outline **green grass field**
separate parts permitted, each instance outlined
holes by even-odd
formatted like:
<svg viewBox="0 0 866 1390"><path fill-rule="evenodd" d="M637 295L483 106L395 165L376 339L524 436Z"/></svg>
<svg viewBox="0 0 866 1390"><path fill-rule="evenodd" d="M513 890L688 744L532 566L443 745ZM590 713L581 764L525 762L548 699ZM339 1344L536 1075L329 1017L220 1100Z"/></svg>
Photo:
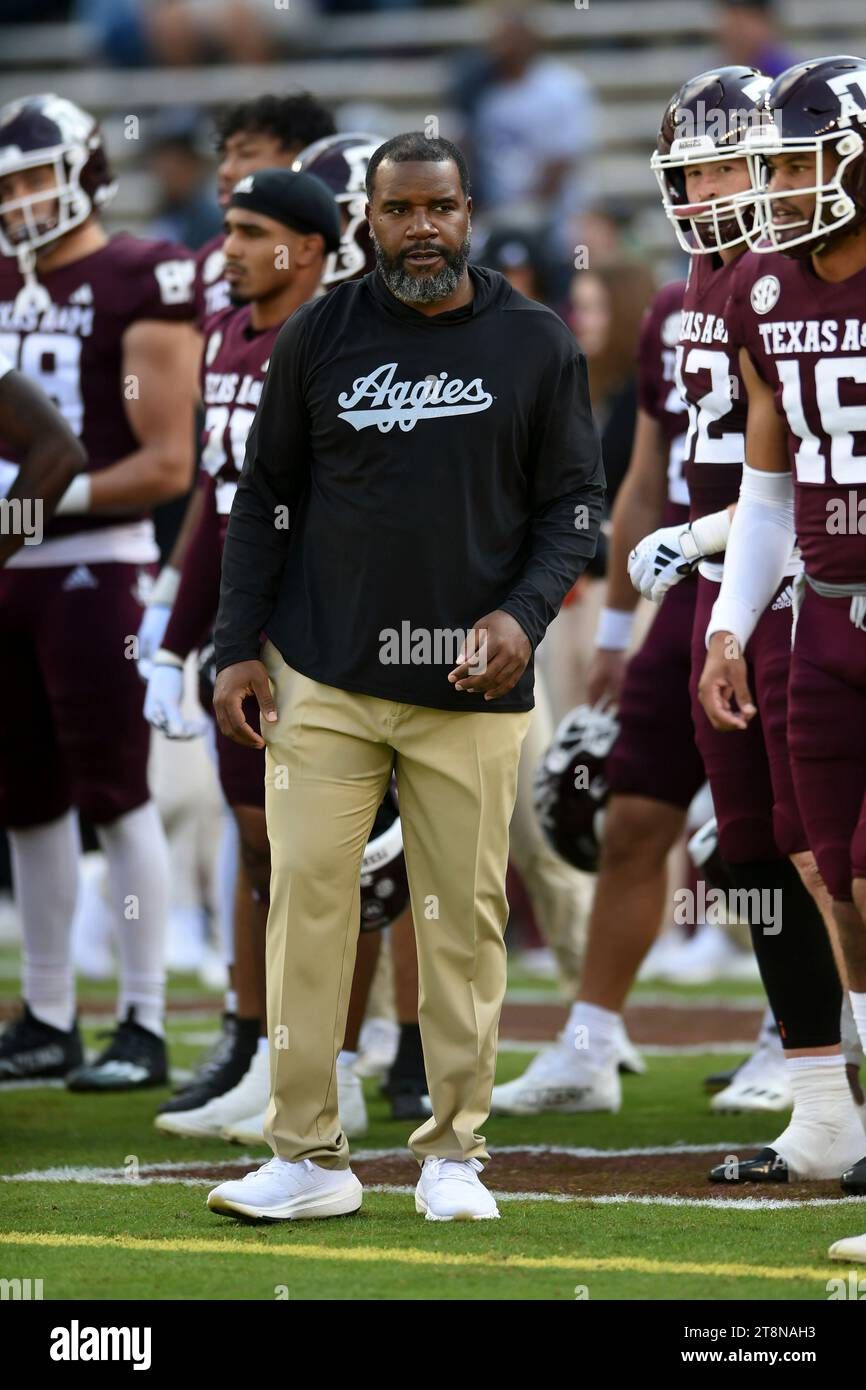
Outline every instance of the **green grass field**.
<svg viewBox="0 0 866 1390"><path fill-rule="evenodd" d="M244 1152L216 1140L173 1139L156 1133L151 1121L162 1092L91 1097L45 1088L0 1090L0 1175L28 1175L0 1185L0 1278L42 1278L46 1299L517 1299L792 1299L827 1300L827 1280L846 1272L825 1255L830 1240L866 1229L866 1204L731 1205L724 1209L624 1200L641 1192L636 1184L613 1200L504 1198L498 1223L438 1225L421 1220L407 1192L370 1190L358 1215L324 1222L254 1226L215 1217L204 1206L209 1182L149 1181L147 1165L171 1162L202 1165L239 1159ZM717 1054L652 1058L647 1076L626 1078L622 1114L491 1119L485 1130L494 1155L487 1182L496 1191L496 1148L525 1145L584 1146L610 1150L680 1145L760 1144L784 1126L777 1117L712 1116L700 1080L724 1060ZM218 1028L218 999L211 1013L169 1020L173 1065L192 1068L206 1038ZM367 1083L370 1130L355 1150L397 1149L405 1145L411 1125L392 1122L374 1082ZM44 1170L114 1169L115 1182L38 1179ZM503 1052L497 1079L514 1077L527 1064L527 1053ZM203 995L194 980L181 978L171 984L175 999ZM86 984L86 998L111 997L112 986ZM708 1156L691 1154L697 1183L703 1181ZM836 1185L827 1184L814 1196L834 1198ZM515 978L514 987L538 989L538 982ZM751 998L755 987L725 992ZM96 1046L95 1032L87 1028L86 1043Z"/></svg>

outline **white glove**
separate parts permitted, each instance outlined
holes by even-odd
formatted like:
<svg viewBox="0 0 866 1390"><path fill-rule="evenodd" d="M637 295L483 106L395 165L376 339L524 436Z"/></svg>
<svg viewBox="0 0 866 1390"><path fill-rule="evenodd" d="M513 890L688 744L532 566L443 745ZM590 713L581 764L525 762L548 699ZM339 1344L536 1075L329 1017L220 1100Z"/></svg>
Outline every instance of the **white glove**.
<svg viewBox="0 0 866 1390"><path fill-rule="evenodd" d="M725 550L730 529L730 515L726 509L700 518L694 522L661 528L642 539L628 557L628 572L633 585L643 596L657 603L661 601L667 591L681 580L694 572L702 558Z"/></svg>
<svg viewBox="0 0 866 1390"><path fill-rule="evenodd" d="M138 673L143 681L149 680L152 669L153 657L160 647L168 624L180 581L180 572L167 565L156 580L150 594L138 632Z"/></svg>
<svg viewBox="0 0 866 1390"><path fill-rule="evenodd" d="M203 735L207 726L206 719L186 720L181 707L184 685L184 667L173 664L166 664L157 660L153 663L144 702L144 716L153 727L160 730L170 739L189 740Z"/></svg>
<svg viewBox="0 0 866 1390"><path fill-rule="evenodd" d="M692 538L689 525L677 525L658 529L642 539L628 557L628 570L631 581L644 598L659 602L668 589L693 572L701 558ZM683 539L689 550L689 555L683 548Z"/></svg>
<svg viewBox="0 0 866 1390"><path fill-rule="evenodd" d="M138 672L142 680L149 681L153 670L153 657L161 645L172 611L170 605L154 604L146 607L138 632Z"/></svg>

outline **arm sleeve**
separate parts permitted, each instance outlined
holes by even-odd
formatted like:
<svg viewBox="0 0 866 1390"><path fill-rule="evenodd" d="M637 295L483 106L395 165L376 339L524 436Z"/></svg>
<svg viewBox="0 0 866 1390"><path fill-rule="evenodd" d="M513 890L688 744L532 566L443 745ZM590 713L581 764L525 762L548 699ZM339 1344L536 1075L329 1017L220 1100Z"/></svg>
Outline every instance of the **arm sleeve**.
<svg viewBox="0 0 866 1390"><path fill-rule="evenodd" d="M570 352L564 362L562 356L540 391L533 412L534 445L530 467L531 507L527 559L517 584L499 606L518 621L535 649L566 595L594 555L605 502L605 480L598 437L592 417L585 360L579 352Z"/></svg>
<svg viewBox="0 0 866 1390"><path fill-rule="evenodd" d="M303 313L299 310L283 327L275 343L259 406L247 438L245 459L231 511L223 553L219 608L215 630L216 672L229 665L258 657L261 633L275 608L287 553L291 513L308 487L310 459L309 432L301 363L305 335Z"/></svg>
<svg viewBox="0 0 866 1390"><path fill-rule="evenodd" d="M198 483L204 494L198 525L191 538L184 558L178 589L161 647L181 657L186 657L190 651L201 647L209 633L217 610L220 584L219 521L216 507L214 480L205 473Z"/></svg>
<svg viewBox="0 0 866 1390"><path fill-rule="evenodd" d="M731 525L726 549L722 585L711 615L706 634L707 642L715 631L731 631L744 649L763 611L775 592L789 564L795 537L792 473L768 473L744 465L739 501Z"/></svg>

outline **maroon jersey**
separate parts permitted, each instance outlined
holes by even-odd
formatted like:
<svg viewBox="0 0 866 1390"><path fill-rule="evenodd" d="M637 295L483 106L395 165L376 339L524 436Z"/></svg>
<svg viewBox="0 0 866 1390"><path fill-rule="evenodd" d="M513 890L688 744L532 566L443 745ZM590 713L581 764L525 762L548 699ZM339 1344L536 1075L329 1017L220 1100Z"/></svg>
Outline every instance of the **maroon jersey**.
<svg viewBox="0 0 866 1390"><path fill-rule="evenodd" d="M817 278L810 264L777 253L744 257L732 285L730 315L737 340L748 349L758 374L774 391L777 410L786 422L789 454L795 487L796 532L808 575L824 582L850 584L866 581L866 269L836 284Z"/></svg>
<svg viewBox="0 0 866 1390"><path fill-rule="evenodd" d="M270 355L281 324L256 332L251 326L251 305L231 308L209 319L204 328L204 352L202 362L202 398L205 410L202 440L200 483L204 491L202 516L184 558L180 586L163 640L163 647L182 656L202 644L213 623L218 606L220 562L231 508L244 460L247 435L261 395Z"/></svg>
<svg viewBox="0 0 866 1390"><path fill-rule="evenodd" d="M692 257L683 303L679 340L676 350L676 379L688 407L689 421L684 450L684 470L689 493L692 520L720 510L738 499L743 460L747 401L745 389L739 375L736 346L731 344L726 319L726 307L736 260L726 265L714 264L714 256Z"/></svg>
<svg viewBox="0 0 866 1390"><path fill-rule="evenodd" d="M201 468L214 480L216 507L220 520L220 548L224 539L232 503L244 460L247 435L259 402L272 349L281 324L257 332L250 326L251 305L228 309L208 320L204 330L204 353L202 367L202 396L205 412L202 440Z"/></svg>
<svg viewBox="0 0 866 1390"><path fill-rule="evenodd" d="M0 258L0 352L47 393L85 446L90 472L107 467L140 448L126 415L123 378L123 336L132 323L142 320L190 321L193 315L193 259L186 249L170 242L143 240L124 234L111 238L104 247L62 267L39 274L39 283L50 293L52 303L44 310L29 309L16 313L15 300L23 282L14 259ZM73 534L94 532L138 519L136 514L57 517L46 526L44 542L13 557L10 565L57 563L58 548L50 543ZM0 467L8 487L21 459L0 437L0 455L7 462ZM110 558L82 552L77 558Z"/></svg>
<svg viewBox="0 0 866 1390"><path fill-rule="evenodd" d="M688 520L689 506L688 488L683 473L683 454L686 430L686 405L675 383L675 350L679 335L685 282L680 281L665 285L657 292L645 314L640 331L638 361L638 394L640 407L659 424L668 448L668 491L662 524L666 526L683 523Z"/></svg>
<svg viewBox="0 0 866 1390"><path fill-rule="evenodd" d="M195 254L195 303L196 319L203 332L207 324L207 320L230 307L229 286L224 277L224 257L223 252L224 234L220 233L202 246Z"/></svg>

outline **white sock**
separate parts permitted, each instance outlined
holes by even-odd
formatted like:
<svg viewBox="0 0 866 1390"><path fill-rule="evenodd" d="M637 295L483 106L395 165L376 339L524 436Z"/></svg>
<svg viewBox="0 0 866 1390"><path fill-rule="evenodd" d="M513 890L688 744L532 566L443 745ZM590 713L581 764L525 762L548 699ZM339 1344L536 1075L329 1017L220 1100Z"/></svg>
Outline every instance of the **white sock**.
<svg viewBox="0 0 866 1390"><path fill-rule="evenodd" d="M9 829L9 836L15 897L22 921L23 951L22 991L25 1000L36 1017L48 1025L67 1031L74 1025L75 998L71 943L71 927L77 895L80 840L76 813L71 810L55 821L27 829Z"/></svg>
<svg viewBox="0 0 866 1390"><path fill-rule="evenodd" d="M337 1066L345 1068L351 1067L357 1060L359 1055L357 1051L353 1051L342 1049L337 1058Z"/></svg>
<svg viewBox="0 0 866 1390"><path fill-rule="evenodd" d="M590 1052L594 1064L604 1065L616 1048L618 1035L622 1022L620 1014L578 999L572 1006L564 1032L571 1040L576 1050L584 1055Z"/></svg>
<svg viewBox="0 0 866 1390"><path fill-rule="evenodd" d="M230 988L226 990L224 998L224 1009L227 1014L233 1015L237 1015L237 994L236 990Z"/></svg>
<svg viewBox="0 0 866 1390"><path fill-rule="evenodd" d="M785 1064L794 1095L794 1106L790 1123L772 1146L784 1158L793 1174L816 1179L833 1179L862 1158L866 1147L861 1124L850 1093L843 1058L838 1054L833 1056L786 1058Z"/></svg>
<svg viewBox="0 0 866 1390"><path fill-rule="evenodd" d="M120 969L118 1016L122 1020L130 1007L134 1007L136 1022L162 1037L165 999L165 943L169 896L169 855L162 824L155 804L150 801L121 816L109 825L96 827L97 836L108 861L108 895L117 923L117 940Z"/></svg>
<svg viewBox="0 0 866 1390"><path fill-rule="evenodd" d="M840 1019L840 1031L842 1051L846 1063L860 1067L864 1060L864 1051L860 1038L860 1034L854 1019L850 996L843 991Z"/></svg>
<svg viewBox="0 0 866 1390"><path fill-rule="evenodd" d="M849 991L849 997L852 1011L857 1031L862 1047L866 1052L866 993L858 993L854 991Z"/></svg>

